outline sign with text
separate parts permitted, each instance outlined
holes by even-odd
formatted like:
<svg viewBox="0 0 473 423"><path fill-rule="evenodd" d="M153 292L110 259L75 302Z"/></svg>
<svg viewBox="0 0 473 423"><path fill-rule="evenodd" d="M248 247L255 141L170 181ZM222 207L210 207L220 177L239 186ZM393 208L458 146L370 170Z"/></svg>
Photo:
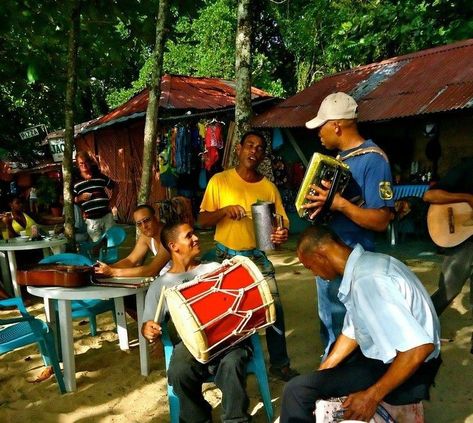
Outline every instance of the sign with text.
<svg viewBox="0 0 473 423"><path fill-rule="evenodd" d="M26 129L23 131L19 133L21 140L24 140L41 136L43 137L47 134L47 130L45 125L41 124L42 125L37 125Z"/></svg>
<svg viewBox="0 0 473 423"><path fill-rule="evenodd" d="M64 154L65 142L64 138L52 138L48 140L51 152L54 162L62 162L63 160ZM75 152L76 154L75 148L73 148L73 159L75 159Z"/></svg>

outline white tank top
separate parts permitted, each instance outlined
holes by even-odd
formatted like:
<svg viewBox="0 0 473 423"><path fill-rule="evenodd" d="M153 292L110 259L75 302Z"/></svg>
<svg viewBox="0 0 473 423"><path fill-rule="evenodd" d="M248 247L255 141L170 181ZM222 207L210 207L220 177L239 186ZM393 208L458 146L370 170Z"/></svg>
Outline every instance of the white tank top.
<svg viewBox="0 0 473 423"><path fill-rule="evenodd" d="M151 250L154 256L156 256L158 252L158 249L154 238L151 238L150 247Z"/></svg>
<svg viewBox="0 0 473 423"><path fill-rule="evenodd" d="M158 250L155 239L153 238L151 238L150 247L150 249L154 256L155 256L158 254ZM172 262L173 261L169 260L159 273L159 277L160 276L164 274L171 268Z"/></svg>

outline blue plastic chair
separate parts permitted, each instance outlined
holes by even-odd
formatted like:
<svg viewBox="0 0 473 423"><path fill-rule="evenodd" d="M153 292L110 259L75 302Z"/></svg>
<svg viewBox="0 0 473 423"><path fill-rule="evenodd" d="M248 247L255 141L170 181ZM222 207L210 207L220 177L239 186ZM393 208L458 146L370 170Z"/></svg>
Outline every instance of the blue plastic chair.
<svg viewBox="0 0 473 423"><path fill-rule="evenodd" d="M258 333L254 333L250 338L252 343L253 353L251 360L247 363L247 374L253 373L256 377L266 413L267 418L269 423L273 421L274 414L271 399L271 395L266 370L263 351L261 345ZM161 339L164 349L166 373L168 370L172 354L174 348L169 336L168 328L166 323L162 323L162 334ZM167 389L170 413L171 423L179 423L179 410L180 412L179 398L174 394L172 386L168 384ZM210 377L209 382L214 380Z"/></svg>
<svg viewBox="0 0 473 423"><path fill-rule="evenodd" d="M98 260L109 264L118 261L119 257L118 250L118 246L124 242L126 238L126 232L121 226L113 226L104 233L98 241L79 243L79 253L93 260Z"/></svg>
<svg viewBox="0 0 473 423"><path fill-rule="evenodd" d="M60 392L65 394L66 390L55 347L54 337L47 324L40 320L35 318L28 313L20 297L6 299L0 300L0 309L7 307L16 306L22 317L4 319L0 319L0 325L10 325L0 330L0 354L4 354L8 352L30 344L37 343L39 347L45 366L52 366L59 386Z"/></svg>
<svg viewBox="0 0 473 423"><path fill-rule="evenodd" d="M106 300L92 299L90 300L73 300L71 303L71 314L73 319L85 318L89 318L90 330L92 337L97 335L96 315L101 314L108 311L112 311L115 320L115 309L113 300ZM88 258L79 254L69 253L65 253L48 256L41 260L39 264L59 264L85 266L92 266L93 262ZM57 301L55 301L55 309L57 314Z"/></svg>

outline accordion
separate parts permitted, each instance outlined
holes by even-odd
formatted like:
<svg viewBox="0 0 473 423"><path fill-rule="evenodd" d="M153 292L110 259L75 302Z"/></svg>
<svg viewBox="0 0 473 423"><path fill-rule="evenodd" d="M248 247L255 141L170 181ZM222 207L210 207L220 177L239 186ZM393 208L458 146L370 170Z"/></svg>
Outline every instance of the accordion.
<svg viewBox="0 0 473 423"><path fill-rule="evenodd" d="M297 195L295 203L296 210L299 216L310 221L319 220L326 217L334 197L337 192L341 194L346 187L350 179L351 175L348 165L332 157L318 153L314 153L305 173L304 178ZM309 216L315 211L302 208L303 205L309 202L305 197L309 194L316 194L312 188L311 190L311 185L322 186L321 181L326 180L331 182L331 186L328 193L327 200L319 214L313 219Z"/></svg>

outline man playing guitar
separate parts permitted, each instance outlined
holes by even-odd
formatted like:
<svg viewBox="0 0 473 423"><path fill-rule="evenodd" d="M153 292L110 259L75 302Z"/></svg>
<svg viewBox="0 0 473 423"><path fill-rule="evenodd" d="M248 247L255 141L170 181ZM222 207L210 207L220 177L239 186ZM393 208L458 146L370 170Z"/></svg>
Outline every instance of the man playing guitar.
<svg viewBox="0 0 473 423"><path fill-rule="evenodd" d="M444 260L440 276L438 289L432 296L432 301L439 316L460 292L465 283L469 278L471 283L470 296L470 308L473 303L473 235L473 171L473 157L464 160L458 165L453 168L437 183L430 188L424 195L423 200L431 204L429 212L429 231L433 239L438 245L446 247Z"/></svg>

